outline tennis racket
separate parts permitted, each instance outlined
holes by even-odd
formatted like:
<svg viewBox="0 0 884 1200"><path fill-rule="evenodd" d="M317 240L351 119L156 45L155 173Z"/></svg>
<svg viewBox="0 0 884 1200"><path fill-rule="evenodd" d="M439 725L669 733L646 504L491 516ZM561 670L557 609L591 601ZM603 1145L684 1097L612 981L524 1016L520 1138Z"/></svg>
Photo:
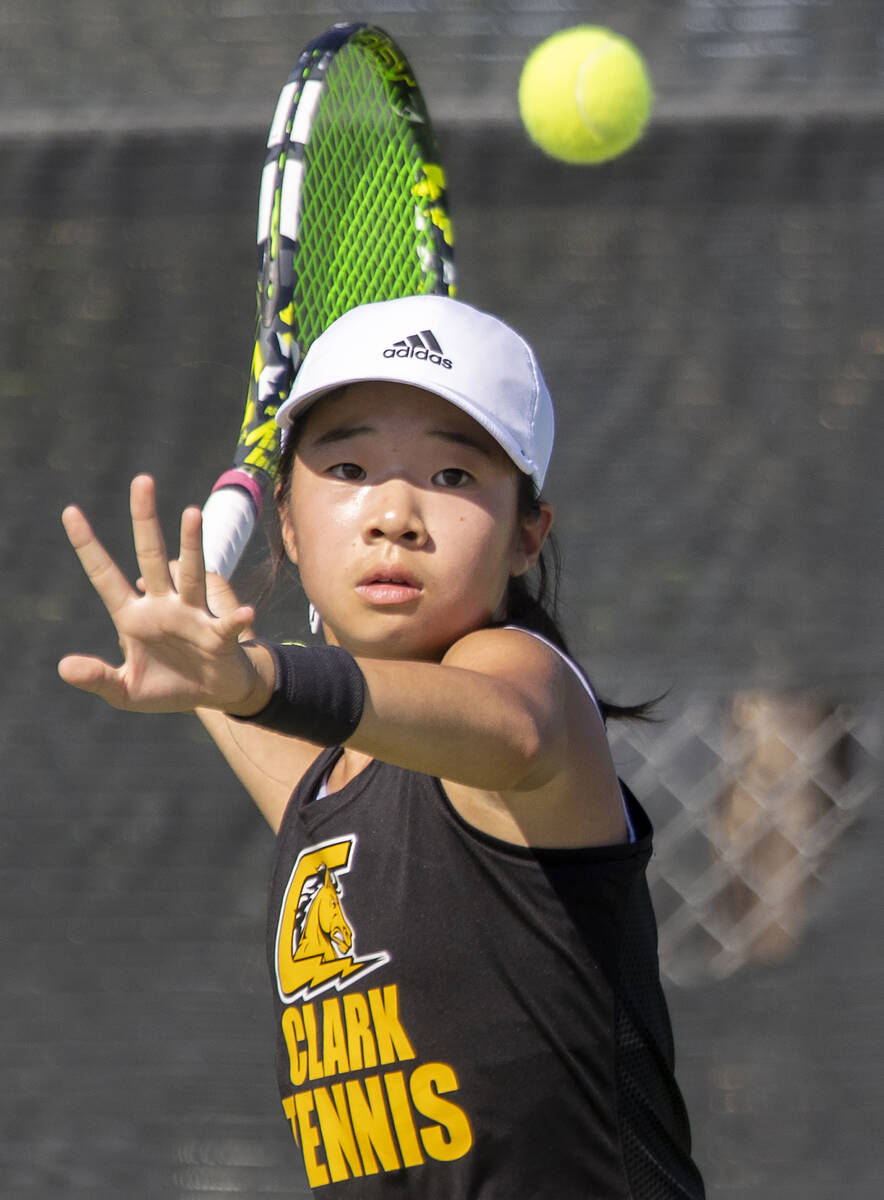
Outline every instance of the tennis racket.
<svg viewBox="0 0 884 1200"><path fill-rule="evenodd" d="M256 333L245 411L232 467L219 477L203 509L206 568L230 578L260 516L263 494L275 479L281 440L274 416L290 390L298 366L313 340L348 309L363 303L421 293L455 294L452 229L447 207L445 178L427 108L406 58L386 33L366 23L337 24L305 47L281 93L269 133L259 199L257 233L259 260Z"/></svg>

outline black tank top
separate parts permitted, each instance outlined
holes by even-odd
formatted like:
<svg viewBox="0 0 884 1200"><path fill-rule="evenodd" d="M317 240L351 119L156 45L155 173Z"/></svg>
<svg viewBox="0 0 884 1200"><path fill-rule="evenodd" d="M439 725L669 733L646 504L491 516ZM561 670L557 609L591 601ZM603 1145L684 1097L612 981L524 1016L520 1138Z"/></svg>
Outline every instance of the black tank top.
<svg viewBox="0 0 884 1200"><path fill-rule="evenodd" d="M318 786L340 751L322 752L292 797L279 832L268 912L268 956L275 997L280 1095L315 1192L328 1197L418 1197L422 1200L698 1200L705 1192L692 1160L685 1107L674 1079L671 1027L658 975L656 929L644 872L651 852L651 825L635 798L625 793L636 841L612 847L556 850L520 848L481 833L459 818L436 779L374 760L342 790L314 801Z"/></svg>

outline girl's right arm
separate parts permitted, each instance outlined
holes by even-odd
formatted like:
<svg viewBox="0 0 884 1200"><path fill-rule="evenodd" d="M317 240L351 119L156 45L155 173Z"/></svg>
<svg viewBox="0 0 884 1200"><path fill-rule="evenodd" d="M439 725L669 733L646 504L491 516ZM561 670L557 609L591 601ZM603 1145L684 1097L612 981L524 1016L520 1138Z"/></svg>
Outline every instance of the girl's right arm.
<svg viewBox="0 0 884 1200"><path fill-rule="evenodd" d="M295 784L320 752L319 747L264 729L259 726L234 720L217 709L198 707L195 712L237 777L251 797L273 830L277 832ZM209 575L206 580L208 605L217 616L226 616L237 609L238 601L229 583L218 575Z"/></svg>
<svg viewBox="0 0 884 1200"><path fill-rule="evenodd" d="M196 713L235 774L274 832L278 831L289 799L300 777L320 752L319 747L251 725L234 721L218 710L198 708Z"/></svg>
<svg viewBox="0 0 884 1200"><path fill-rule="evenodd" d="M130 502L135 550L141 577L137 590L97 539L83 513L72 505L63 514L64 527L87 575L115 625L124 661L118 667L94 656L68 655L58 664L61 677L70 684L99 696L114 707L133 712L199 712L208 730L272 827L277 828L290 793L319 751L310 744L229 719L224 712L255 712L268 701L274 686L273 660L263 647L242 645L250 635L254 611L238 604L232 590L226 589L223 605L217 595L222 581L210 582L218 611L210 610L202 551L200 510L189 509L182 515L180 556L174 570L170 564L156 512L154 483L148 476L133 479Z"/></svg>

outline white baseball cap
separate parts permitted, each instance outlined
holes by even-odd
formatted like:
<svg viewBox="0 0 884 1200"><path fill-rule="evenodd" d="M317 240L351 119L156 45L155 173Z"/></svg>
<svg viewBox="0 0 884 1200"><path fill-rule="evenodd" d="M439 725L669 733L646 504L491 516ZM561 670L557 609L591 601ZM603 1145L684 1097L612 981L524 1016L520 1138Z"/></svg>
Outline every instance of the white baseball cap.
<svg viewBox="0 0 884 1200"><path fill-rule="evenodd" d="M512 329L494 316L443 295L418 295L361 305L346 312L316 339L308 351L296 375L291 392L279 409L275 419L283 431L319 397L347 384L376 380L410 384L437 394L463 410L491 434L522 472L532 476L539 491L543 484L553 446L554 416L551 399L532 348Z"/></svg>

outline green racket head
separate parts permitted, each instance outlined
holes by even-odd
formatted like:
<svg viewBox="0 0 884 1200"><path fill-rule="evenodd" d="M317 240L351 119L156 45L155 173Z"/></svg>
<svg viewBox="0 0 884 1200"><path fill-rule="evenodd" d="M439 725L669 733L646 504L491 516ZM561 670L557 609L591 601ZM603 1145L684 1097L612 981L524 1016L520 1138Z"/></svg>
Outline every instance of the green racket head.
<svg viewBox="0 0 884 1200"><path fill-rule="evenodd" d="M365 40L358 38L336 55L328 70L326 103L319 108L304 157L305 173L293 297L298 342L302 351L337 317L357 304L425 292L455 292L451 258L452 235L445 197L445 178L437 155L428 159L428 123L415 120L414 86L403 64L378 71L378 60L365 53Z"/></svg>
<svg viewBox="0 0 884 1200"><path fill-rule="evenodd" d="M259 201L258 238L261 267L258 281L256 334L245 413L231 471L225 472L215 486L249 494L243 505L260 509L262 489L275 478L281 445L274 415L289 392L299 363L311 343L339 316L358 304L422 293L455 294L453 242L444 175L430 118L408 61L386 32L365 24L337 24L305 48L281 93L271 127ZM249 534L245 532L231 544L224 527L205 531L205 546L224 545L214 557L228 576Z"/></svg>
<svg viewBox="0 0 884 1200"><path fill-rule="evenodd" d="M317 336L348 309L367 302L429 292L455 295L453 240L444 176L428 112L406 59L387 34L368 25L337 26L306 49L283 92L272 130L261 205L266 227L258 230L264 254L259 291L259 317L249 396L236 465L273 477L280 442L273 417L288 392L298 363Z"/></svg>

